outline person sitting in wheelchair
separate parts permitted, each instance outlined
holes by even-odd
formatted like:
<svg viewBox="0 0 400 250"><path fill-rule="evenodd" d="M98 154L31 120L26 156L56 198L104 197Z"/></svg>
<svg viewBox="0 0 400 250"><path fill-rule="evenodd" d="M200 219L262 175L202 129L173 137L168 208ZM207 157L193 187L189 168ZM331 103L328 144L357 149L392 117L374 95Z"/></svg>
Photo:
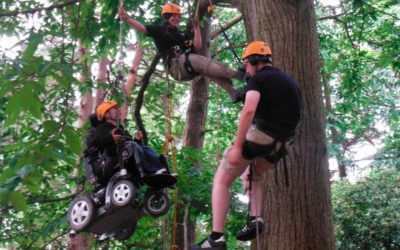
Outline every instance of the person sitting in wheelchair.
<svg viewBox="0 0 400 250"><path fill-rule="evenodd" d="M84 152L84 161L86 169L86 175L91 185L99 184L100 185L106 185L111 176L115 173L122 167L126 168L135 178L143 181L147 184L156 188L171 187L177 182L176 175L169 172L166 159L162 154L158 157L153 149L142 144L142 135L140 131L136 133L134 139L124 128L120 123L120 109L118 103L111 101L105 101L96 108L96 113L89 117L91 125L86 141L86 148Z"/></svg>

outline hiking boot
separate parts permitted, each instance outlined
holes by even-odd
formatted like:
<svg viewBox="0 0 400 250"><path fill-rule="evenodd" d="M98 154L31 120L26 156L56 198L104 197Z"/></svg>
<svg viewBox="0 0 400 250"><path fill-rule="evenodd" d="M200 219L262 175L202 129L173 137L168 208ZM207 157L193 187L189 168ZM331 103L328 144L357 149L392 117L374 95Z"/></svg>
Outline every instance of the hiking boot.
<svg viewBox="0 0 400 250"><path fill-rule="evenodd" d="M233 95L231 97L232 103L244 102L245 100L245 95L246 91L243 87L243 89L237 89Z"/></svg>
<svg viewBox="0 0 400 250"><path fill-rule="evenodd" d="M256 218L252 220L247 222L247 223L241 231L237 234L236 239L240 241L248 241L253 239L256 238L257 234L257 228L258 230L258 234L260 234L263 232L264 228L264 221L261 217L257 216Z"/></svg>
<svg viewBox="0 0 400 250"><path fill-rule="evenodd" d="M216 240L212 240L208 235L208 238L193 246L192 246L191 250L207 249L212 250L226 250L227 248L226 240L225 240L224 236L222 236Z"/></svg>

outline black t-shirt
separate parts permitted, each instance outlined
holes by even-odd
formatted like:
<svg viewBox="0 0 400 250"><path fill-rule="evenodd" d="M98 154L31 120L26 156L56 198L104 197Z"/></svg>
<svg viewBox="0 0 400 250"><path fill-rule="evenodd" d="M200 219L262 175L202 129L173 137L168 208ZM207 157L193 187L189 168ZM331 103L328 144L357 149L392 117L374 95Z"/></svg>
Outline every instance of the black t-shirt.
<svg viewBox="0 0 400 250"><path fill-rule="evenodd" d="M274 67L266 66L249 79L247 83L247 91L252 90L260 92L260 100L258 104L253 123L263 131L272 136L279 138L286 138L294 136L295 129L300 119L301 108L302 104L300 91L296 83L289 75Z"/></svg>
<svg viewBox="0 0 400 250"><path fill-rule="evenodd" d="M145 25L148 34L147 35L153 38L157 49L160 54L165 62L167 62L169 57L170 58L176 57L172 49L175 46L179 46L181 51L181 52L185 52L188 48L192 49L193 48L189 43L192 38L189 34L181 32L176 28L172 28L165 25L160 25L154 24L156 25Z"/></svg>

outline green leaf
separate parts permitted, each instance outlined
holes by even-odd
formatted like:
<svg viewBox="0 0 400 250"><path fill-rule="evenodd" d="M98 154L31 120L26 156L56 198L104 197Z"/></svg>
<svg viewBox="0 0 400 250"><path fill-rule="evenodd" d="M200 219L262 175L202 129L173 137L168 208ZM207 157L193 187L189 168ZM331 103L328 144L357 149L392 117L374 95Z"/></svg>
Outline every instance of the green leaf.
<svg viewBox="0 0 400 250"><path fill-rule="evenodd" d="M29 164L22 167L22 168L17 171L19 172L17 172L19 176L23 179L27 176L33 172L34 172L35 169L32 164Z"/></svg>
<svg viewBox="0 0 400 250"><path fill-rule="evenodd" d="M77 155L80 155L81 153L82 148L82 144L80 136L73 128L69 127L67 127L66 129L65 127L64 133L66 137L66 141L69 146L71 151Z"/></svg>
<svg viewBox="0 0 400 250"><path fill-rule="evenodd" d="M24 52L23 51L22 59L23 61L27 61L31 59L37 49L39 44L43 39L43 34L41 33L31 33L29 38L28 39L28 46Z"/></svg>
<svg viewBox="0 0 400 250"><path fill-rule="evenodd" d="M24 179L22 183L28 188L30 192L35 193L39 193L40 191L40 185L42 177L41 172L37 170L31 173L25 178Z"/></svg>
<svg viewBox="0 0 400 250"><path fill-rule="evenodd" d="M21 98L19 94L15 94L9 99L7 104L6 109L7 118L4 124L5 127L12 125L18 119L20 111L20 104Z"/></svg>
<svg viewBox="0 0 400 250"><path fill-rule="evenodd" d="M11 192L10 190L0 187L0 204L2 205L6 205L8 202Z"/></svg>
<svg viewBox="0 0 400 250"><path fill-rule="evenodd" d="M6 181L12 177L14 177L16 174L14 170L10 168L5 169L1 174L0 177L0 185L4 185L2 184L6 183Z"/></svg>
<svg viewBox="0 0 400 250"><path fill-rule="evenodd" d="M10 202L16 209L21 210L25 210L27 206L27 202L26 199L22 193L18 191L13 191L9 197L9 200Z"/></svg>

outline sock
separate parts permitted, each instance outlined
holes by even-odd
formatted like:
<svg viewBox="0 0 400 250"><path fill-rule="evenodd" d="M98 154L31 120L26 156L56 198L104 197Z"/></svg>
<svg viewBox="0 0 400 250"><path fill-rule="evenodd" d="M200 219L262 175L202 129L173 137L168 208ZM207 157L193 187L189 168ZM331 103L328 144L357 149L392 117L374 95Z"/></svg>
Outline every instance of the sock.
<svg viewBox="0 0 400 250"><path fill-rule="evenodd" d="M212 231L211 235L210 233L210 237L212 240L216 240L219 239L222 235L223 237L223 233L219 232Z"/></svg>

